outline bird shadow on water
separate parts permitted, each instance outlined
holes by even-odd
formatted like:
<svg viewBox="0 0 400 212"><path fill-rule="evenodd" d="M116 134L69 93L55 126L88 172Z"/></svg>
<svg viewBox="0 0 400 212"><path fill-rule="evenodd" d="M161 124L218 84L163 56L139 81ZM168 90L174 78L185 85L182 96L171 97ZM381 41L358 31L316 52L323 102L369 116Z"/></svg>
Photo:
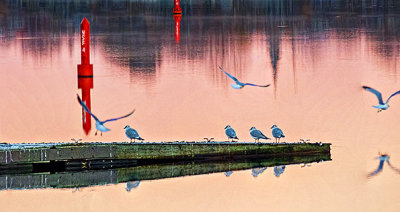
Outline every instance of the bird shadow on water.
<svg viewBox="0 0 400 212"><path fill-rule="evenodd" d="M379 153L379 156L376 158L374 159L379 159L379 164L376 170L373 171L368 174L367 177L369 179L376 176L383 171L384 166L385 162L386 162L388 166L398 174L400 174L400 169L397 168L393 166L390 162L390 157L389 155L385 153L386 154Z"/></svg>

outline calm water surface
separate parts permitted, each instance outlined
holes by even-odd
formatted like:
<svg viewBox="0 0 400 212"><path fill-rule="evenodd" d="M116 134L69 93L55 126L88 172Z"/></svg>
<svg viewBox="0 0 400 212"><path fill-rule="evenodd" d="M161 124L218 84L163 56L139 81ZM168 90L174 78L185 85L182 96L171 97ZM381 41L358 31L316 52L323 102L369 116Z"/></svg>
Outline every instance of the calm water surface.
<svg viewBox="0 0 400 212"><path fill-rule="evenodd" d="M368 85L381 91L385 100L391 93L400 90L400 4L389 0L386 5L372 1L289 1L182 1L183 16L180 21L179 38L175 34L175 22L172 16L173 1L93 1L89 3L78 1L0 1L0 141L9 143L30 142L64 142L74 138L82 138L84 142L103 141L126 141L123 127L130 124L148 141L201 140L205 137L213 137L217 140L225 140L224 127L229 124L235 129L241 141L250 141L249 128L254 126L271 136L270 127L276 123L286 134L285 142L307 139L332 143L332 161L304 167L297 165L286 166L285 170L278 178L270 167L254 178L250 170L232 172L229 177L222 173L141 182L127 193L125 183L76 189L9 190L0 192L1 210L73 211L147 210L162 211L246 211L250 210L261 211L399 211L400 174L386 164L380 173L367 178L379 165L378 152L389 153L392 167L400 167L400 97L391 99L389 110L378 113L371 106L377 104L376 96L362 90L361 85ZM77 65L80 61L79 23L86 16L91 23L91 61L94 66L93 87L91 91L91 109L101 120L121 115L135 108L136 112L129 118L107 124L111 131L95 137L94 121L87 135L82 126L82 110L75 98L78 92ZM241 90L231 89L230 80L217 68L218 64L245 82L262 84L271 83L269 88L247 87Z"/></svg>

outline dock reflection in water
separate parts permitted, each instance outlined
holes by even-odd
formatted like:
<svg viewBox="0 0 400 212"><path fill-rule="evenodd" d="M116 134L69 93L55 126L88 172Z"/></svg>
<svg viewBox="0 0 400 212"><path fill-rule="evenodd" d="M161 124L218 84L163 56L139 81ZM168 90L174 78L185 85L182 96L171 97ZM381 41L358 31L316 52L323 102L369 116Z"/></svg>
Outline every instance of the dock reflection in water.
<svg viewBox="0 0 400 212"><path fill-rule="evenodd" d="M54 188L73 188L112 184L122 183L127 182L126 189L128 191L138 187L141 181L148 180L154 180L215 173L224 173L227 177L234 171L251 169L254 177L254 170L258 170L258 175L269 167L274 167L275 175L277 175L275 171L276 167L281 167L279 175L283 173L285 165L294 164L319 162L326 161L331 161L330 154L319 154L321 155L279 157L275 157L263 159L245 159L217 161L212 160L202 161L189 161L176 163L160 164L139 165L134 167L104 170L89 170L83 171L85 168L78 172L74 171L69 172L51 173L47 172L43 173L19 174L6 174L0 175L0 190L8 190Z"/></svg>

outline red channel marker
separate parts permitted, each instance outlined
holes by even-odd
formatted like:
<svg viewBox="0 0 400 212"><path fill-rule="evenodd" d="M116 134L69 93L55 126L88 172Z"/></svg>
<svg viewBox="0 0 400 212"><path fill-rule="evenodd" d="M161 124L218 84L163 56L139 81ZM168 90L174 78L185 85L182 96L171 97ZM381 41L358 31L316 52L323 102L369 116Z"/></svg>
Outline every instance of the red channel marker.
<svg viewBox="0 0 400 212"><path fill-rule="evenodd" d="M82 101L84 101L87 107L91 110L91 99L90 94L93 87L93 66L90 62L90 25L87 19L85 17L81 23L81 64L78 64L77 68L78 70L78 88L82 90ZM88 135L91 129L91 117L89 113L87 113L82 107L82 119L83 129L86 135Z"/></svg>
<svg viewBox="0 0 400 212"><path fill-rule="evenodd" d="M87 19L85 18L84 18L81 23L81 64L78 64L78 76L81 77L92 77L93 75L93 66L90 62L90 25Z"/></svg>

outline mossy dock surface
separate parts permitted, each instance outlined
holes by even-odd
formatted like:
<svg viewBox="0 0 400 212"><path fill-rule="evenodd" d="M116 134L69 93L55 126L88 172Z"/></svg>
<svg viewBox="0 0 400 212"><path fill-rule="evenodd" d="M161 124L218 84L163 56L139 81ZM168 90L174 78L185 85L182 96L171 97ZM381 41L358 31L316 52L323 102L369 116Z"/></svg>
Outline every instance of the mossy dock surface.
<svg viewBox="0 0 400 212"><path fill-rule="evenodd" d="M133 165L138 162L145 161L171 161L194 160L212 159L235 158L260 158L296 155L330 154L330 143L288 143L284 144L264 143L230 142L162 142L158 143L64 143L60 144L56 143L38 144L34 145L24 144L0 144L0 170L20 170L25 169L34 171L35 167L48 166L74 166L82 164L104 166L113 165L118 167Z"/></svg>

